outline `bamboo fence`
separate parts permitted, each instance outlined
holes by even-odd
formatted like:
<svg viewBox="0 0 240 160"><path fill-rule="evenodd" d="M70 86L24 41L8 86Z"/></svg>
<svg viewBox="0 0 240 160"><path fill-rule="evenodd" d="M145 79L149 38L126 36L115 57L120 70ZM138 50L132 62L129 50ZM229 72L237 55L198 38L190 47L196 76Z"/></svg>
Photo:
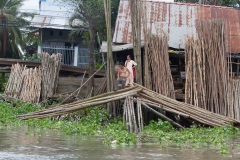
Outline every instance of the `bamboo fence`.
<svg viewBox="0 0 240 160"><path fill-rule="evenodd" d="M41 93L41 97L42 101L46 100L48 97L52 97L56 91L58 83L59 74L61 63L62 54L55 54L49 55L48 53L44 53L44 51L41 55L41 59L42 77L42 82Z"/></svg>
<svg viewBox="0 0 240 160"><path fill-rule="evenodd" d="M239 83L238 80L234 80L230 79L229 74L229 70L231 73L231 69L228 62L230 59L226 58L229 57L226 51L226 44L227 44L224 31L225 31L225 27L224 20L220 19L214 19L212 20L203 20L198 22L197 29L197 35L196 39L192 37L188 37L186 40L185 51L186 74L185 97L185 102L203 108L212 112L240 120L239 115L239 108L240 106L237 99L240 95L238 91L238 87Z"/></svg>
<svg viewBox="0 0 240 160"><path fill-rule="evenodd" d="M125 102L125 112L124 114L125 118L125 122L130 122L129 117L125 117L131 113L131 115L135 114L133 110L133 105L131 100L129 97L133 96L133 97L141 99L141 106L147 106L152 109L158 107L164 110L169 111L176 113L180 113L179 115L183 120L187 119L193 123L197 123L202 124L209 126L217 126L228 125L232 124L236 126L240 127L240 121L235 120L222 115L217 114L195 106L186 103L180 102L168 97L162 95L135 83L135 86L114 92L109 92L99 95L86 99L67 104L62 105L52 108L26 114L17 116L21 119L38 118L43 118L57 116L66 114L85 109L90 107L97 106L111 102L127 98ZM169 118L162 114L163 119L167 120L175 126L179 128L183 127L174 120ZM137 121L138 120L132 116L131 120L131 124L141 124L141 120ZM132 132L136 132L136 128L131 126L129 129L132 128ZM137 112L141 115L141 110ZM163 105L165 107L159 107ZM130 110L127 113L126 110Z"/></svg>

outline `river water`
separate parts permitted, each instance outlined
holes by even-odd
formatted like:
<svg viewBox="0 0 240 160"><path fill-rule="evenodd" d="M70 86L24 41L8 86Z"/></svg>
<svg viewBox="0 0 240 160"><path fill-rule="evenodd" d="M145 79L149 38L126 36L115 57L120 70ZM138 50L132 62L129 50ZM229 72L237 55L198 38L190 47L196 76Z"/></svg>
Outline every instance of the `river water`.
<svg viewBox="0 0 240 160"><path fill-rule="evenodd" d="M58 131L50 130L40 130L28 131L21 128L15 129L0 129L0 160L56 160L58 159L63 160L80 159L101 160L105 159L110 160L133 160L137 159L148 160L240 160L240 149L236 146L240 143L240 139L237 139L232 142L232 147L229 155L222 155L217 151L209 148L195 149L177 146L162 147L158 144L149 144L151 143L140 144L133 146L113 146L103 145L101 137L85 137L77 135L65 135Z"/></svg>

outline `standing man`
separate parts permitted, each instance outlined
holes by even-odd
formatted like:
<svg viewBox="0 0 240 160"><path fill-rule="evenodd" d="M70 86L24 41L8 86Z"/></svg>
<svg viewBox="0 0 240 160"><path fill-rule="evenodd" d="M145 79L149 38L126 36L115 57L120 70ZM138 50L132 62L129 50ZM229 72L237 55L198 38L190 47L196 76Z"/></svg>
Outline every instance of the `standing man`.
<svg viewBox="0 0 240 160"><path fill-rule="evenodd" d="M134 76L133 73L133 67L134 69L137 64L137 63L132 60L131 61L131 56L129 55L128 54L127 59L125 63L126 68L127 67L130 72L130 75L128 79L127 80L126 85L134 86L133 85Z"/></svg>
<svg viewBox="0 0 240 160"><path fill-rule="evenodd" d="M122 85L122 89L126 88L125 87L127 78L129 78L131 75L131 73L128 68L124 67L124 63L121 62L119 66L119 68L117 76L117 80L115 82L115 86L114 91L118 90L118 85L120 84Z"/></svg>

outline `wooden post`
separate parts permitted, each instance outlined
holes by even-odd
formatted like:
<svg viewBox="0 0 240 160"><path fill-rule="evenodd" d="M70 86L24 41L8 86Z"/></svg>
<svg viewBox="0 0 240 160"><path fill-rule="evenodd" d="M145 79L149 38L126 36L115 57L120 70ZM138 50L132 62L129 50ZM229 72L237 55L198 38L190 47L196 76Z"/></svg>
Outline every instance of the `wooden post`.
<svg viewBox="0 0 240 160"><path fill-rule="evenodd" d="M150 34L148 33L147 24L147 9L146 2L143 2L142 5L143 16L141 17L143 17L142 22L143 26L144 40L144 58L143 63L144 69L144 73L143 78L144 76L144 86L149 89L152 89L151 85L150 81L151 82L150 66L149 59L149 49L148 44L149 46L149 42L150 38L149 40Z"/></svg>
<svg viewBox="0 0 240 160"><path fill-rule="evenodd" d="M111 0L104 0L105 16L106 21L107 35L107 47L108 45L107 54L107 92L113 91L114 80L115 78L115 73L113 61L112 48L112 43L111 26ZM116 112L114 105L113 103L113 109L110 105L110 103L108 103L108 106L109 112L115 114Z"/></svg>
<svg viewBox="0 0 240 160"><path fill-rule="evenodd" d="M134 60L135 60L137 64L136 69L136 80L138 84L142 84L142 71L141 54L141 19L142 1L136 0L131 0L130 6L131 14L132 32L132 38L134 54Z"/></svg>

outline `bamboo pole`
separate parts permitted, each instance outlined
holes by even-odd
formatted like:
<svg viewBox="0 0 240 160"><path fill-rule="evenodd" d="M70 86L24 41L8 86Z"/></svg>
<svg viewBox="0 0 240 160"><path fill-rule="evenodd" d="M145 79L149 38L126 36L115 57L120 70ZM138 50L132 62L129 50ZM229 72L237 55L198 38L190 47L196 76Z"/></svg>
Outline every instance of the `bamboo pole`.
<svg viewBox="0 0 240 160"><path fill-rule="evenodd" d="M142 102L142 105L147 109L151 111L160 117L160 118L169 122L174 126L178 128L185 128L179 124L175 122L171 119L160 113L156 111L147 105L146 103Z"/></svg>

